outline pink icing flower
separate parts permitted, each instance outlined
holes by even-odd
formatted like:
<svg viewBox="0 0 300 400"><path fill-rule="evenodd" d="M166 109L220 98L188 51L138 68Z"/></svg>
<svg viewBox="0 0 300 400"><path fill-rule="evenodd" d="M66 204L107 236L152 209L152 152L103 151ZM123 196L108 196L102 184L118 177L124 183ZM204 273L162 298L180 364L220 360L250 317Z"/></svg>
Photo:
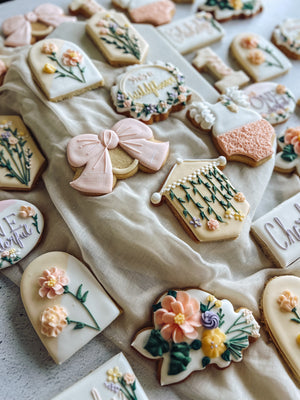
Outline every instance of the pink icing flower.
<svg viewBox="0 0 300 400"><path fill-rule="evenodd" d="M108 22L107 21L102 19L103 20L99 20L96 24L96 26L102 27L106 27L108 26Z"/></svg>
<svg viewBox="0 0 300 400"><path fill-rule="evenodd" d="M18 143L18 139L16 137L12 136L11 135L8 139L8 141L10 145L14 145Z"/></svg>
<svg viewBox="0 0 300 400"><path fill-rule="evenodd" d="M119 28L116 29L116 34L119 35L123 35L125 32L123 29Z"/></svg>
<svg viewBox="0 0 300 400"><path fill-rule="evenodd" d="M124 106L125 108L126 106L126 108L131 106L132 102L131 100L127 99L126 101L125 99Z"/></svg>
<svg viewBox="0 0 300 400"><path fill-rule="evenodd" d="M219 222L217 220L213 219L209 219L207 222L207 226L208 230L217 230L219 227Z"/></svg>
<svg viewBox="0 0 300 400"><path fill-rule="evenodd" d="M276 112L278 115L283 114L286 112L282 109L278 109Z"/></svg>
<svg viewBox="0 0 300 400"><path fill-rule="evenodd" d="M19 215L20 217L25 219L26 218L34 216L36 213L34 209L30 206L21 206L20 208Z"/></svg>
<svg viewBox="0 0 300 400"><path fill-rule="evenodd" d="M213 17L211 13L206 12L204 15L204 19L205 18L209 20L211 20Z"/></svg>
<svg viewBox="0 0 300 400"><path fill-rule="evenodd" d="M294 152L298 155L300 155L300 126L295 128L290 128L286 130L284 137L284 143L287 144L292 144L294 147Z"/></svg>
<svg viewBox="0 0 300 400"><path fill-rule="evenodd" d="M268 114L264 113L261 114L262 118L266 118L264 119L268 118Z"/></svg>
<svg viewBox="0 0 300 400"><path fill-rule="evenodd" d="M255 65L261 65L264 61L265 63L265 58L264 53L260 50L251 50L249 53L247 59L248 57L249 62Z"/></svg>
<svg viewBox="0 0 300 400"><path fill-rule="evenodd" d="M241 47L245 48L246 49L252 49L257 48L258 44L258 40L255 38L251 36L249 36L241 39L240 43Z"/></svg>
<svg viewBox="0 0 300 400"><path fill-rule="evenodd" d="M47 54L49 54L56 53L58 49L56 45L54 43L48 42L44 42L42 48L42 53Z"/></svg>
<svg viewBox="0 0 300 400"><path fill-rule="evenodd" d="M41 287L39 290L39 295L42 297L46 297L52 299L58 295L62 295L64 292L64 287L69 283L69 279L66 275L64 270L60 270L55 267L50 268L52 269L47 269L43 272L43 276L39 278L38 282Z"/></svg>
<svg viewBox="0 0 300 400"><path fill-rule="evenodd" d="M10 253L9 254L9 250L5 250L7 251L2 252L1 256L2 258L7 257L9 257Z"/></svg>
<svg viewBox="0 0 300 400"><path fill-rule="evenodd" d="M280 84L278 84L276 88L276 93L279 94L285 94L286 90L286 87L284 85Z"/></svg>
<svg viewBox="0 0 300 400"><path fill-rule="evenodd" d="M131 385L135 382L135 378L136 379L134 374L129 373L125 373L123 376L124 379L127 385Z"/></svg>
<svg viewBox="0 0 300 400"><path fill-rule="evenodd" d="M192 298L187 292L181 291L177 291L176 299L170 295L165 296L161 302L162 308L157 310L154 315L155 323L161 327L160 333L165 340L168 340L172 339L175 343L179 343L187 339L195 340L198 336L197 328L201 326L200 317L201 319L200 306L198 299Z"/></svg>
<svg viewBox="0 0 300 400"><path fill-rule="evenodd" d="M57 337L68 324L66 318L67 318L67 314L66 310L62 307L56 305L56 306L46 308L41 315L40 319L41 323L41 333L49 337Z"/></svg>
<svg viewBox="0 0 300 400"><path fill-rule="evenodd" d="M187 89L186 88L186 87L181 85L179 86L179 90L181 93L185 93Z"/></svg>
<svg viewBox="0 0 300 400"><path fill-rule="evenodd" d="M0 77L2 76L7 72L7 68L5 64L1 59L0 62Z"/></svg>
<svg viewBox="0 0 300 400"><path fill-rule="evenodd" d="M83 57L79 52L74 50L68 49L62 56L62 61L64 65L69 66L76 66L76 65L81 63L83 58Z"/></svg>
<svg viewBox="0 0 300 400"><path fill-rule="evenodd" d="M100 28L99 33L101 35L105 35L109 33L109 30L106 28Z"/></svg>
<svg viewBox="0 0 300 400"><path fill-rule="evenodd" d="M239 192L234 195L234 200L238 202L243 202L245 201L245 197L243 193L241 192Z"/></svg>
<svg viewBox="0 0 300 400"><path fill-rule="evenodd" d="M278 297L277 302L279 305L281 311L291 312L296 306L298 303L298 296L293 296L293 294L288 290L286 290Z"/></svg>
<svg viewBox="0 0 300 400"><path fill-rule="evenodd" d="M182 94L181 93L178 97L179 102L181 102L181 103L186 101L186 96Z"/></svg>

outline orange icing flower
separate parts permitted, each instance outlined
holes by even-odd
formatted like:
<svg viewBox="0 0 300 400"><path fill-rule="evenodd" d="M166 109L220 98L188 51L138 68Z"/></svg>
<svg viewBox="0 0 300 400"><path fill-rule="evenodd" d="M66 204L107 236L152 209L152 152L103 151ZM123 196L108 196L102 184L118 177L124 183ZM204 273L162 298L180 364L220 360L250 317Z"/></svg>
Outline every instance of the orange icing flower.
<svg viewBox="0 0 300 400"><path fill-rule="evenodd" d="M107 21L102 19L103 20L99 20L96 24L96 26L102 27L106 27L108 26L108 22Z"/></svg>
<svg viewBox="0 0 300 400"><path fill-rule="evenodd" d="M83 58L83 57L79 52L74 50L68 49L62 56L62 61L64 65L71 66L76 66L76 65L81 63Z"/></svg>
<svg viewBox="0 0 300 400"><path fill-rule="evenodd" d="M48 42L44 42L41 50L43 54L49 54L56 53L58 49L56 45L54 43Z"/></svg>
<svg viewBox="0 0 300 400"><path fill-rule="evenodd" d="M239 192L234 195L234 200L238 202L243 202L245 201L245 197L243 193L241 192Z"/></svg>
<svg viewBox="0 0 300 400"><path fill-rule="evenodd" d="M279 305L281 311L291 312L296 306L298 303L298 296L294 296L289 290L286 290L278 297L277 302Z"/></svg>
<svg viewBox="0 0 300 400"><path fill-rule="evenodd" d="M53 268L43 271L43 276L39 278L38 282L41 287L39 290L39 295L42 297L46 297L52 299L58 295L62 295L64 292L64 287L69 283L69 279L66 275L64 270L60 270L54 266Z"/></svg>
<svg viewBox="0 0 300 400"><path fill-rule="evenodd" d="M241 47L245 48L246 49L252 49L257 48L258 44L258 40L255 37L251 36L247 36L247 37L242 38L240 42Z"/></svg>
<svg viewBox="0 0 300 400"><path fill-rule="evenodd" d="M291 128L287 129L284 136L284 143L287 144L292 144L294 147L294 152L298 155L300 155L300 125L299 127Z"/></svg>
<svg viewBox="0 0 300 400"><path fill-rule="evenodd" d="M251 50L248 55L248 58L249 62L255 65L261 65L263 62L264 64L265 58L264 53L260 50Z"/></svg>
<svg viewBox="0 0 300 400"><path fill-rule="evenodd" d="M67 314L66 310L62 307L56 305L56 306L46 308L41 315L40 322L41 320L41 333L49 337L57 337L67 325Z"/></svg>
<svg viewBox="0 0 300 400"><path fill-rule="evenodd" d="M276 88L276 93L279 94L285 94L286 90L286 87L284 85L280 84L278 84Z"/></svg>
<svg viewBox="0 0 300 400"><path fill-rule="evenodd" d="M36 213L34 209L30 206L21 206L20 208L19 215L20 217L25 219L26 218L34 216Z"/></svg>
<svg viewBox="0 0 300 400"><path fill-rule="evenodd" d="M213 219L209 219L207 222L207 226L208 230L217 230L219 227L219 222L217 220Z"/></svg>
<svg viewBox="0 0 300 400"><path fill-rule="evenodd" d="M186 96L182 94L181 93L178 97L179 102L185 102L186 100Z"/></svg>
<svg viewBox="0 0 300 400"><path fill-rule="evenodd" d="M177 291L176 299L170 295L165 296L161 302L162 308L157 310L154 315L154 320L156 324L162 326L160 333L165 340L169 340L172 339L175 343L179 343L187 339L195 339L199 336L196 328L201 326L200 317L201 319L200 304L198 300L191 297L187 292L181 291Z"/></svg>
<svg viewBox="0 0 300 400"><path fill-rule="evenodd" d="M205 356L212 358L218 357L225 352L226 348L225 344L224 344L226 337L226 335L218 328L214 329L207 329L203 331L202 342L202 350Z"/></svg>
<svg viewBox="0 0 300 400"><path fill-rule="evenodd" d="M18 139L16 137L12 136L11 135L8 139L8 141L10 145L14 145L18 143Z"/></svg>
<svg viewBox="0 0 300 400"><path fill-rule="evenodd" d="M109 30L107 28L103 27L104 28L100 28L99 33L101 35L105 35L109 33Z"/></svg>
<svg viewBox="0 0 300 400"><path fill-rule="evenodd" d="M231 6L231 8L232 6L234 10L241 10L243 6L243 4L242 0L230 0L229 2Z"/></svg>
<svg viewBox="0 0 300 400"><path fill-rule="evenodd" d="M123 376L124 379L127 385L131 385L135 382L135 378L136 379L134 374L129 373L125 373Z"/></svg>
<svg viewBox="0 0 300 400"><path fill-rule="evenodd" d="M43 68L43 72L50 74L52 74L56 72L56 67L48 63L46 63Z"/></svg>

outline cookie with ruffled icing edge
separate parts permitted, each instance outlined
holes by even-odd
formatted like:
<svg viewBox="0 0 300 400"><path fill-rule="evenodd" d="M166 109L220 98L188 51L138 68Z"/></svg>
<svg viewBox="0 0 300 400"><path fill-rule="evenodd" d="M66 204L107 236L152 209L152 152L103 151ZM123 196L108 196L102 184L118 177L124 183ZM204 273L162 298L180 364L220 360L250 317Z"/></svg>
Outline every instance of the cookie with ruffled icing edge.
<svg viewBox="0 0 300 400"><path fill-rule="evenodd" d="M224 22L233 19L244 19L253 17L263 11L262 0L223 0L202 0L198 7L198 11L207 11L213 13L215 19L220 22Z"/></svg>
<svg viewBox="0 0 300 400"><path fill-rule="evenodd" d="M300 126L288 128L285 132L283 136L279 137L277 141L280 151L276 154L274 170L282 173L289 174L294 172L300 176Z"/></svg>
<svg viewBox="0 0 300 400"><path fill-rule="evenodd" d="M158 366L159 380L162 386L181 382L188 378L193 372L204 370L207 366L214 365L218 368L223 369L229 367L232 362L240 362L243 357L243 352L249 347L249 343L259 338L259 326L251 311L246 308L234 309L229 300L217 300L213 295L198 288L170 290L162 295L152 306L153 314L153 327L145 328L137 333L131 345L144 357L159 362Z"/></svg>
<svg viewBox="0 0 300 400"><path fill-rule="evenodd" d="M288 57L292 59L299 60L300 58L300 19L296 19L288 18L280 24L276 26L272 34L272 42Z"/></svg>

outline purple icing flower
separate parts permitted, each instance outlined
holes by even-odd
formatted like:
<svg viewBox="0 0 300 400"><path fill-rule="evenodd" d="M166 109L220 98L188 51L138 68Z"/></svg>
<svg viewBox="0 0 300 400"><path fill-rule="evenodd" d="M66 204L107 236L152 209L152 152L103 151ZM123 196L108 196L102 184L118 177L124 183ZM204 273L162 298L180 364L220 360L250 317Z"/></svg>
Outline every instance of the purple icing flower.
<svg viewBox="0 0 300 400"><path fill-rule="evenodd" d="M124 95L120 93L118 93L117 96L117 100L122 101L124 100Z"/></svg>
<svg viewBox="0 0 300 400"><path fill-rule="evenodd" d="M177 81L180 83L184 82L184 76L179 74L177 76Z"/></svg>
<svg viewBox="0 0 300 400"><path fill-rule="evenodd" d="M4 139L6 139L10 137L11 135L12 134L8 131L3 131L5 132L1 133L1 137Z"/></svg>
<svg viewBox="0 0 300 400"><path fill-rule="evenodd" d="M202 313L201 318L202 326L207 329L214 329L218 327L219 325L219 319L218 315L213 312L209 311L205 311L207 312Z"/></svg>
<svg viewBox="0 0 300 400"><path fill-rule="evenodd" d="M192 217L192 220L190 220L190 224L194 226L195 228L203 226L202 225L200 219L195 217Z"/></svg>
<svg viewBox="0 0 300 400"><path fill-rule="evenodd" d="M156 111L156 106L151 104L150 104L146 106L146 110L150 113L155 113Z"/></svg>
<svg viewBox="0 0 300 400"><path fill-rule="evenodd" d="M109 23L109 28L116 30L117 29L118 25L114 23Z"/></svg>

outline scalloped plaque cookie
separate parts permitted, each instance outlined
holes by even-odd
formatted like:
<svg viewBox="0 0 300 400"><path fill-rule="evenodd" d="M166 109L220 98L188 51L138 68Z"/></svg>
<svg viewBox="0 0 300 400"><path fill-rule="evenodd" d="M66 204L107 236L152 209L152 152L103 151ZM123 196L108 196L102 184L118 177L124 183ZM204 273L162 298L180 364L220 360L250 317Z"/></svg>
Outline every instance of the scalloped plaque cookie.
<svg viewBox="0 0 300 400"><path fill-rule="evenodd" d="M285 54L290 58L295 59L300 59L300 18L296 19L288 18L275 28L272 36L272 40L275 45Z"/></svg>
<svg viewBox="0 0 300 400"><path fill-rule="evenodd" d="M50 355L57 364L61 364L102 331L120 314L120 310L83 263L74 257L64 252L50 252L40 256L30 263L23 274L21 284L21 294L25 309L34 328Z"/></svg>
<svg viewBox="0 0 300 400"><path fill-rule="evenodd" d="M11 199L0 201L0 269L8 267L16 263L21 260L34 249L40 240L44 226L44 221L43 216L39 210L32 204L22 200Z"/></svg>
<svg viewBox="0 0 300 400"><path fill-rule="evenodd" d="M242 193L237 191L232 185L228 179L221 171L226 165L226 159L222 156L217 159L205 160L179 160L173 167L159 192L153 194L151 198L152 205L160 205L164 200L166 202L185 230L194 240L202 242L223 240L236 238L240 233L249 210L249 205Z"/></svg>
<svg viewBox="0 0 300 400"><path fill-rule="evenodd" d="M164 120L168 117L171 112L179 111L184 108L191 96L191 92L185 85L185 78L179 70L173 64L158 62L155 64L147 64L139 66L128 67L125 72L119 76L117 82L111 89L112 100L117 112L140 120L147 124Z"/></svg>
<svg viewBox="0 0 300 400"><path fill-rule="evenodd" d="M103 8L100 4L98 4L96 0L73 0L69 5L68 7L69 11L72 15L81 15L87 18L91 17L95 14L99 12L104 10L104 6Z"/></svg>
<svg viewBox="0 0 300 400"><path fill-rule="evenodd" d="M98 368L51 400L81 400L85 399L96 400L114 400L118 399L123 400L148 400L148 398L136 377L129 363L123 354L124 353L119 353Z"/></svg>
<svg viewBox="0 0 300 400"><path fill-rule="evenodd" d="M279 137L278 142L278 146L281 151L276 154L274 170L283 173L291 173L296 172L300 177L300 126L298 127L293 127L286 130L283 136Z"/></svg>
<svg viewBox="0 0 300 400"><path fill-rule="evenodd" d="M300 193L299 193L282 203L272 210L254 222L251 226L251 232L263 251L275 262L277 266L284 268L300 259Z"/></svg>
<svg viewBox="0 0 300 400"><path fill-rule="evenodd" d="M229 300L218 300L212 295L199 289L189 289L187 290L170 290L161 296L156 303L152 306L154 327L144 329L137 334L133 341L132 346L146 358L159 361L159 377L161 385L168 385L182 381L188 377L192 372L204 370L208 365L216 365L219 369L227 368L233 362L240 362L243 357L243 351L249 347L250 342L254 341L260 336L259 331L260 327L254 318L251 311L246 308L235 310Z"/></svg>
<svg viewBox="0 0 300 400"><path fill-rule="evenodd" d="M46 161L28 130L19 116L0 115L0 189L7 190L11 190L30 191L36 183L46 165Z"/></svg>
<svg viewBox="0 0 300 400"><path fill-rule="evenodd" d="M90 90L103 86L104 82L103 77L87 55L83 51L83 50L74 43L59 39L48 39L39 42L32 46L28 55L28 62L37 83L46 96L48 100L55 102L78 95Z"/></svg>
<svg viewBox="0 0 300 400"><path fill-rule="evenodd" d="M256 112L248 108L249 104L247 95L235 87L226 89L226 94L220 96L220 101L213 105L205 101L192 103L187 112L187 117L196 127L205 131L211 131L213 141L219 152L229 160L234 161L239 161L254 167L258 166L270 159L273 154L273 143L275 136L275 131L271 124L264 119Z"/></svg>
<svg viewBox="0 0 300 400"><path fill-rule="evenodd" d="M106 11L100 12L93 16L86 24L86 31L111 65L115 66L119 66L135 64L142 64L147 56L149 45L130 23L129 21L123 13L116 12L111 10L109 13Z"/></svg>
<svg viewBox="0 0 300 400"><path fill-rule="evenodd" d="M296 276L288 275L272 278L267 284L264 291L261 304L263 311L263 315L266 327L271 337L279 352L293 373L298 382L300 382L300 307L299 303L300 285L300 278Z"/></svg>
<svg viewBox="0 0 300 400"><path fill-rule="evenodd" d="M274 45L263 37L254 33L241 33L234 38L231 44L231 50L233 55L246 72L251 76L253 80L257 82L269 80L277 77L288 72L292 65L285 55Z"/></svg>
<svg viewBox="0 0 300 400"><path fill-rule="evenodd" d="M252 17L261 12L263 8L261 0L201 0L198 9L201 10L212 12L216 20L222 22L232 19L241 18L247 18Z"/></svg>
<svg viewBox="0 0 300 400"><path fill-rule="evenodd" d="M249 97L250 108L256 111L265 119L273 125L276 125L285 122L293 113L295 111L296 103L295 97L291 91L283 85L272 82L262 82L251 85L244 89L244 91Z"/></svg>

